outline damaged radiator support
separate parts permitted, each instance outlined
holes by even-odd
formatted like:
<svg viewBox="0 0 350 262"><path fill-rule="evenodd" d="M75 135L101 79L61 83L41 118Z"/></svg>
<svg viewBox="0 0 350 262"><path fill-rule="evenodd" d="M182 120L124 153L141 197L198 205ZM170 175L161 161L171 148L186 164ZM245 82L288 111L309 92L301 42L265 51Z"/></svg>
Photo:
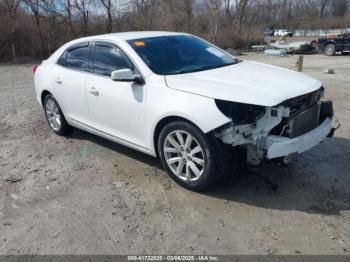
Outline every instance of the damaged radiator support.
<svg viewBox="0 0 350 262"><path fill-rule="evenodd" d="M254 123L250 124L238 125L234 125L233 123L227 128L218 133L214 134L218 137L225 143L234 146L246 145L247 149L247 161L249 164L258 165L264 157L264 138L267 137L271 129L278 125L282 120L282 118L288 118L290 113L290 109L283 106L279 106L278 108L274 108L266 107L265 114L259 119Z"/></svg>
<svg viewBox="0 0 350 262"><path fill-rule="evenodd" d="M322 102L318 101L312 105L299 111L291 113L291 109L283 105L276 107L266 107L264 115L253 123L236 125L232 123L224 129L215 133L216 137L220 138L225 143L234 146L242 146L246 148L247 154L247 163L254 165L258 165L266 158L266 151L272 140L278 143L284 143L288 141L296 144L297 140L293 140L309 132L312 133L312 131L318 129L320 125L324 126L324 130L318 131L327 136L331 128L329 122L327 125L320 122L325 122L327 118L331 121L333 115L333 111L331 102ZM295 152L290 152L290 145L288 148L287 153L294 153L298 151L297 146L299 145L295 145ZM268 145L266 144L268 139Z"/></svg>

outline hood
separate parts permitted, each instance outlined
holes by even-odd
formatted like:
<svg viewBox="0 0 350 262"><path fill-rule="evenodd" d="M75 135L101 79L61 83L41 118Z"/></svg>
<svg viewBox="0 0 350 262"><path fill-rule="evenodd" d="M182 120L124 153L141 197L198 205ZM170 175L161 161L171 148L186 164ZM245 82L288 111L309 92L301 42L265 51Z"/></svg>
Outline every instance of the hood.
<svg viewBox="0 0 350 262"><path fill-rule="evenodd" d="M321 87L322 83L315 79L304 74L274 66L250 61L244 61L233 65L210 70L178 75L169 75L165 77L168 87L182 91L217 99L236 102L266 106L275 106L288 99L312 92Z"/></svg>

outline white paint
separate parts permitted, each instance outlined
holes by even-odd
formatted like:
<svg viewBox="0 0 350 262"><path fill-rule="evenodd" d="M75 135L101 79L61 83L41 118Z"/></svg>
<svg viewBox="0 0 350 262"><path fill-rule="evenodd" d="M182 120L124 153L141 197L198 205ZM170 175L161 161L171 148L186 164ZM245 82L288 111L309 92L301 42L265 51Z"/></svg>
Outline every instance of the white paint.
<svg viewBox="0 0 350 262"><path fill-rule="evenodd" d="M44 89L51 92L58 101L69 124L151 155L156 156L153 139L156 126L164 117L175 116L184 118L194 123L205 133L232 121L218 110L214 99L218 99L260 105L269 107L274 106L287 99L311 92L321 87L321 82L303 74L272 66L254 62L246 61L233 65L216 69L180 75L162 76L154 74L126 41L126 40L167 35L179 35L184 33L160 32L132 32L86 37L69 42L59 49L48 59L39 66L34 77L37 99L41 104L41 95ZM57 60L68 47L75 44L93 40L106 41L117 44L135 64L144 78L146 85L141 85L131 82L116 82L107 77L65 68L56 64Z"/></svg>
<svg viewBox="0 0 350 262"><path fill-rule="evenodd" d="M187 74L166 76L166 80L169 87L179 90L218 99L266 106L275 106L288 99L314 91L320 88L322 84L321 82L304 74L270 65L249 61L243 61L243 62L229 66L215 69Z"/></svg>

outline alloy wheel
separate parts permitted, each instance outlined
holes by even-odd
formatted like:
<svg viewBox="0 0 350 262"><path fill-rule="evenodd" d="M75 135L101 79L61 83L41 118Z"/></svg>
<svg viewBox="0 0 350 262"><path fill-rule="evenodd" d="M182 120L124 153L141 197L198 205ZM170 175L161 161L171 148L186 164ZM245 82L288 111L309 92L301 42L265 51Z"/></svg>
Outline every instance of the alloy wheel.
<svg viewBox="0 0 350 262"><path fill-rule="evenodd" d="M201 146L198 142L192 135L185 131L179 130L174 130L165 137L163 148L165 159L167 164L170 169L176 176L185 181L194 181L200 178L203 173L205 169L205 160L203 150Z"/></svg>
<svg viewBox="0 0 350 262"><path fill-rule="evenodd" d="M61 129L62 122L61 121L61 117L59 109L54 100L50 99L47 99L45 106L45 112L50 126L53 130L57 132L58 131Z"/></svg>

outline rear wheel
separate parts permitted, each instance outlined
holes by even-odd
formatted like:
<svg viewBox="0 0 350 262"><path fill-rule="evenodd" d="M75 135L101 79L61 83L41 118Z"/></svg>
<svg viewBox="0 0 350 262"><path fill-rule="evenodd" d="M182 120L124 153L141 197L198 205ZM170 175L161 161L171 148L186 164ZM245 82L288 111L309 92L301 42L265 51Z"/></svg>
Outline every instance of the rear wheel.
<svg viewBox="0 0 350 262"><path fill-rule="evenodd" d="M45 115L48 123L50 127L56 134L61 135L66 135L69 131L69 126L57 102L54 97L50 94L49 94L45 96L44 101L44 105Z"/></svg>
<svg viewBox="0 0 350 262"><path fill-rule="evenodd" d="M329 56L333 56L336 52L335 45L333 44L327 44L325 47L324 53Z"/></svg>
<svg viewBox="0 0 350 262"><path fill-rule="evenodd" d="M160 133L158 140L158 151L162 164L172 179L182 186L192 190L200 190L205 188L217 181L221 176L221 168L219 165L217 149L211 139L195 126L185 121L176 121L165 126Z"/></svg>
<svg viewBox="0 0 350 262"><path fill-rule="evenodd" d="M318 48L318 44L317 41L313 40L314 41L311 41L310 45L313 50L316 50Z"/></svg>

